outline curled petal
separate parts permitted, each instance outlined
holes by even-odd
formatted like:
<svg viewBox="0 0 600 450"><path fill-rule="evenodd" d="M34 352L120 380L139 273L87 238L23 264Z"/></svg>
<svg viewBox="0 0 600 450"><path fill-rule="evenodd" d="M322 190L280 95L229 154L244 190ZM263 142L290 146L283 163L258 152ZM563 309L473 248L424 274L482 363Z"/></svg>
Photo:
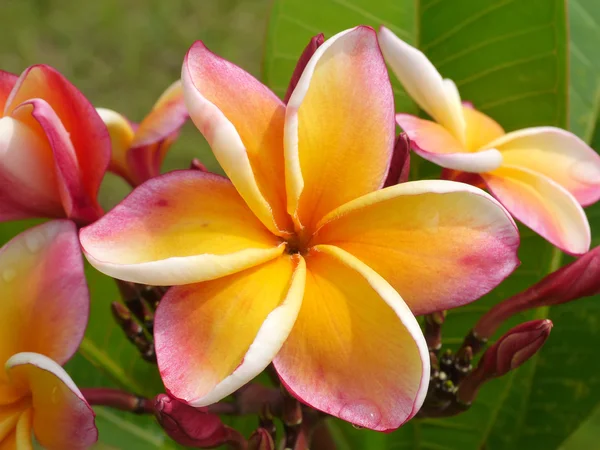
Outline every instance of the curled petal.
<svg viewBox="0 0 600 450"><path fill-rule="evenodd" d="M437 180L405 183L380 190L343 205L324 218L311 244L328 244L338 246L355 256L378 273L398 291L414 313L418 315L457 307L475 300L490 291L512 272L518 264L516 253L519 241L516 225L503 207L484 191L466 184Z"/></svg>
<svg viewBox="0 0 600 450"><path fill-rule="evenodd" d="M27 386L31 394L33 431L37 440L47 450L86 449L96 442L98 435L94 420L94 412L72 380L60 365L43 355L35 353L20 353L11 357L6 364L6 369L13 383Z"/></svg>
<svg viewBox="0 0 600 450"><path fill-rule="evenodd" d="M219 163L256 216L275 234L284 234L293 228L285 209L284 169L283 152L283 129L285 106L268 88L242 69L212 53L202 42L198 41L188 51L182 68L182 78L185 101L192 120L208 141Z"/></svg>
<svg viewBox="0 0 600 450"><path fill-rule="evenodd" d="M305 68L315 51L325 42L324 35L321 33L312 38L303 51L293 72L286 94L284 98L284 104L288 102Z"/></svg>
<svg viewBox="0 0 600 450"><path fill-rule="evenodd" d="M2 286L3 300L0 304L0 365L15 353L31 350L45 355L63 364L73 355L82 340L87 322L89 309L89 295L84 274L84 269L75 225L69 220L55 220L30 229L18 235L0 250L0 282Z"/></svg>
<svg viewBox="0 0 600 450"><path fill-rule="evenodd" d="M2 116L4 111L5 105L10 93L18 80L18 76L11 73L0 70L0 117Z"/></svg>
<svg viewBox="0 0 600 450"><path fill-rule="evenodd" d="M307 256L307 274L304 298L295 326L274 362L281 380L294 396L313 407L360 426L382 431L394 430L415 415L423 402L429 379L429 360L426 344L416 319L394 289L372 270L344 251L330 246L316 246Z"/></svg>
<svg viewBox="0 0 600 450"><path fill-rule="evenodd" d="M97 108L97 112L107 127L110 136L112 149L109 170L128 180L130 176L127 158L127 154L133 141L135 135L135 131L130 121L120 114L112 110L104 108Z"/></svg>
<svg viewBox="0 0 600 450"><path fill-rule="evenodd" d="M582 140L570 132L555 127L538 127L524 129L509 133L489 144L501 152L505 164L530 170L541 174L553 180L572 194L583 207L596 202L600 197L600 156Z"/></svg>
<svg viewBox="0 0 600 450"><path fill-rule="evenodd" d="M465 142L466 125L459 93L451 80L443 79L437 70L423 53L400 39L387 28L381 27L378 37L384 57L408 93L419 106L453 135L461 144Z"/></svg>
<svg viewBox="0 0 600 450"><path fill-rule="evenodd" d="M297 225L311 229L321 217L341 204L379 188L384 184L393 151L394 140L393 95L386 68L378 46L374 30L364 26L341 32L328 40L316 50L306 67L287 105L285 131L286 181L288 200L288 211L296 219Z"/></svg>
<svg viewBox="0 0 600 450"><path fill-rule="evenodd" d="M502 164L502 155L495 149L488 149L476 152L470 152L449 132L443 127L437 123L406 114L396 114L396 121L411 140L413 150L426 159L445 168L476 173L488 172L497 168Z"/></svg>
<svg viewBox="0 0 600 450"><path fill-rule="evenodd" d="M155 334L158 363L163 381L170 393L196 407L211 404L230 394L258 375L272 360L287 337L296 319L303 295L305 279L305 264L302 257L283 256L262 265L227 277L192 285L171 288L161 301L155 320Z"/></svg>
<svg viewBox="0 0 600 450"><path fill-rule="evenodd" d="M472 107L467 106L463 106L463 111L466 123L466 148L470 151L476 151L484 148L492 148L495 146L489 144L494 140L506 134L503 129L498 123L488 116Z"/></svg>
<svg viewBox="0 0 600 450"><path fill-rule="evenodd" d="M508 210L517 219L556 246L567 253L575 255L582 254L589 250L591 239L590 227L585 213L577 201L568 191L552 180L543 175L524 168L506 165L489 174L484 174L483 177L490 191Z"/></svg>
<svg viewBox="0 0 600 450"><path fill-rule="evenodd" d="M137 188L121 203L95 223L81 230L80 241L89 262L100 271L116 278L134 282L156 285L170 285L187 284L225 276L274 258L283 253L284 245L258 221L229 180L220 176L195 170L183 170L169 173L152 179Z"/></svg>
<svg viewBox="0 0 600 450"><path fill-rule="evenodd" d="M17 82L6 104L5 113L10 116L22 103L37 99L43 100L50 108L61 124L61 128L55 131L63 138L69 139L79 167L82 188L89 204L95 204L100 184L110 161L110 140L106 127L94 108L79 90L54 69L45 65L36 65L25 70ZM48 131L45 125L41 123L44 130Z"/></svg>
<svg viewBox="0 0 600 450"><path fill-rule="evenodd" d="M394 147L394 151L386 180L383 187L391 186L408 181L410 172L410 140L406 134L401 134L397 136Z"/></svg>

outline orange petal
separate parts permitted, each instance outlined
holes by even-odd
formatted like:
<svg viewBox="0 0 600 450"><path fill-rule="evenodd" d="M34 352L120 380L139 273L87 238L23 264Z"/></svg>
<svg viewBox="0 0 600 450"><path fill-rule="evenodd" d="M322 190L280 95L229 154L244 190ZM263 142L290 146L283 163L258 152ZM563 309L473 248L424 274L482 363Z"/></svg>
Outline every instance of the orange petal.
<svg viewBox="0 0 600 450"><path fill-rule="evenodd" d="M569 254L577 255L585 253L590 248L590 227L585 213L574 197L565 189L555 182L543 175L524 168L506 165L491 173L482 175L490 191L508 210L512 215L551 243Z"/></svg>
<svg viewBox="0 0 600 450"><path fill-rule="evenodd" d="M266 368L285 341L295 321L301 303L305 280L305 264L301 257L283 256L260 266L216 280L170 289L160 303L155 322L155 334L158 363L163 381L169 392L194 406L203 406L220 400L248 382Z"/></svg>
<svg viewBox="0 0 600 450"><path fill-rule="evenodd" d="M89 307L89 295L84 274L83 264L75 225L69 220L56 220L30 229L17 236L0 250L0 282L4 298L0 305L0 365L13 354L24 351L33 351L47 355L63 365L73 354L82 340L86 325ZM0 384L4 376L0 371Z"/></svg>
<svg viewBox="0 0 600 450"><path fill-rule="evenodd" d="M90 263L99 270L113 277L135 282L157 285L173 285L194 283L228 275L277 257L283 252L284 246L281 240L272 234L259 222L229 180L218 175L192 170L172 172L152 179L137 188L120 204L95 223L83 229L80 234L81 244Z"/></svg>
<svg viewBox="0 0 600 450"><path fill-rule="evenodd" d="M385 65L378 46L375 31L368 27L358 27L340 33L328 40L318 48L308 63L288 103L286 114L285 149L286 155L286 181L288 193L288 210L302 226L311 229L318 220L337 206L381 187L385 180L393 150L394 138L394 116L393 95Z"/></svg>
<svg viewBox="0 0 600 450"><path fill-rule="evenodd" d="M4 71L0 70L0 117L2 117L4 111L5 105L10 93L18 80L18 76Z"/></svg>
<svg viewBox="0 0 600 450"><path fill-rule="evenodd" d="M94 421L94 413L68 374L57 363L43 355L35 353L19 353L8 360L6 366L11 380L15 383L27 386L31 393L33 430L37 441L47 450L86 449L97 441L97 431ZM19 429L18 425L17 430L17 439L22 435L30 438L31 434Z"/></svg>
<svg viewBox="0 0 600 450"><path fill-rule="evenodd" d="M185 100L192 120L208 141L219 163L256 216L274 233L283 234L293 228L285 207L286 203L284 186L283 133L285 106L268 88L242 69L212 53L202 42L198 41L188 51L183 65L182 76Z"/></svg>
<svg viewBox="0 0 600 450"><path fill-rule="evenodd" d="M396 114L396 121L411 140L413 150L424 158L445 168L477 173L486 172L499 167L502 162L502 157L496 149L488 149L477 152L471 152L464 146L447 130L437 123L406 114Z"/></svg>
<svg viewBox="0 0 600 450"><path fill-rule="evenodd" d="M475 300L491 290L512 272L518 263L516 252L519 242L517 229L509 214L490 196L480 189L461 183L434 180L404 183L375 192L340 207L324 219L311 244L329 244L338 246L355 256L378 273L397 290L415 314L423 314L457 307Z"/></svg>
<svg viewBox="0 0 600 450"><path fill-rule="evenodd" d="M328 246L317 246L306 256L307 276L303 303L295 325L274 363L281 380L292 394L312 407L360 426L382 431L394 430L415 415L423 402L429 379L429 358L425 342L417 321L395 290L373 271L344 251Z"/></svg>
<svg viewBox="0 0 600 450"><path fill-rule="evenodd" d="M110 136L112 149L109 170L115 173L129 181L130 176L130 172L127 159L127 155L131 147L135 134L132 124L122 115L112 110L104 108L97 108L97 112L107 127Z"/></svg>
<svg viewBox="0 0 600 450"><path fill-rule="evenodd" d="M523 168L544 175L560 185L572 194L582 206L586 206L595 203L600 197L600 156L582 140L570 132L555 127L537 127L514 131L489 144L501 151L505 165Z"/></svg>
<svg viewBox="0 0 600 450"><path fill-rule="evenodd" d="M492 141L504 135L505 133L502 127L490 117L472 107L463 105L463 112L466 123L466 148L470 151L474 151L484 148L495 148L489 145Z"/></svg>

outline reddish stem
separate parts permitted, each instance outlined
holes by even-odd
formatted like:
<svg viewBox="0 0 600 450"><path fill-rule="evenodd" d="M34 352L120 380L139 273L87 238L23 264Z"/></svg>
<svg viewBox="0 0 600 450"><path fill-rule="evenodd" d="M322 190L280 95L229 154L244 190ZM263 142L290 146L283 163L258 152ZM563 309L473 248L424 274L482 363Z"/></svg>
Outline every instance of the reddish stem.
<svg viewBox="0 0 600 450"><path fill-rule="evenodd" d="M121 410L139 414L154 414L153 400L142 397L136 396L125 391L108 388L85 388L81 390L84 397L90 405L97 406L106 406Z"/></svg>

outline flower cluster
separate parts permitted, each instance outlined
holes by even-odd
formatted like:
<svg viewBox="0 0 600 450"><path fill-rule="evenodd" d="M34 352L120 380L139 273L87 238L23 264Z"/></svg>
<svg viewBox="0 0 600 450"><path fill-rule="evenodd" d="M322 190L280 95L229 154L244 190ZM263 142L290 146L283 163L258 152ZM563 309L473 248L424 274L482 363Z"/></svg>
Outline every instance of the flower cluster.
<svg viewBox="0 0 600 450"><path fill-rule="evenodd" d="M283 420L286 447L304 449L324 413L373 430L392 431L415 416L445 416L460 413L473 402L482 383L516 368L541 348L553 324L547 320L525 323L510 331L485 352L474 371L470 362L506 319L525 309L565 302L600 291L596 250L589 252L590 228L582 207L600 199L600 157L572 133L549 126L505 133L498 123L462 100L453 81L443 78L421 52L386 30L359 26L325 40L321 34L312 39L300 58L284 100L239 67L211 52L202 42L193 43L183 62L181 79L168 88L142 123L135 124L113 110L93 107L71 83L49 66L33 66L19 77L0 71L0 220L53 219L14 238L0 251L0 274L4 289L0 352L6 370L0 377L0 448L28 448L33 433L40 444L49 449L86 448L98 438L90 403L155 415L167 434L182 445L206 448L226 443L240 449L274 449L274 416ZM61 366L75 353L86 328L89 306L82 253L95 268L117 280L125 301L112 306L117 321L149 362L156 362L167 392L152 400L109 389L78 389ZM470 303L492 290L516 268L519 233L512 216L567 253L584 256L482 316L456 354L440 352L444 311ZM196 160L191 169L159 174L162 161L188 116L207 140L227 177L206 171ZM122 177L135 189L120 204L105 213L98 204L98 189L107 169ZM386 61L412 98L432 120L396 112ZM262 425L248 440L221 422L218 413L259 414ZM441 180L409 181L410 150L444 168ZM269 372L281 391L251 384L262 371ZM425 314L425 332L416 319Z"/></svg>

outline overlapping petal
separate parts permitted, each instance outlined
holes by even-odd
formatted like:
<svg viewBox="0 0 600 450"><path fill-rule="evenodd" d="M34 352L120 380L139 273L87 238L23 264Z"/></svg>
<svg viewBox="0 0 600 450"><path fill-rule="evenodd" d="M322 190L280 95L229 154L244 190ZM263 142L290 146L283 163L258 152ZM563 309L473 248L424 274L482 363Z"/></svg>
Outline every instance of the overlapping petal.
<svg viewBox="0 0 600 450"><path fill-rule="evenodd" d="M268 88L242 69L212 53L202 42L198 41L189 50L183 63L182 78L185 101L192 120L206 138L221 166L254 213L275 234L282 235L293 230L290 218L286 213L286 203L284 183L283 127L286 107Z"/></svg>
<svg viewBox="0 0 600 450"><path fill-rule="evenodd" d="M448 79L443 79L434 66L422 52L403 41L387 28L381 27L378 36L380 45L385 59L408 93L418 105L440 124L449 130L460 143L464 145L465 140L466 126L460 96L454 83Z"/></svg>
<svg viewBox="0 0 600 450"><path fill-rule="evenodd" d="M170 392L194 406L202 406L220 400L248 382L262 371L272 360L287 337L296 319L302 300L306 273L304 260L299 256L284 255L262 265L219 279L191 285L171 288L161 302L156 316L155 333L158 362L163 381Z"/></svg>
<svg viewBox="0 0 600 450"><path fill-rule="evenodd" d="M476 173L486 172L498 168L502 163L502 156L498 150L492 148L476 152L469 152L466 147L445 128L437 123L406 114L396 114L396 121L411 140L413 150L424 158L445 168ZM475 132L469 132L469 138L475 140Z"/></svg>
<svg viewBox="0 0 600 450"><path fill-rule="evenodd" d="M31 396L31 416L26 418L32 423L35 436L38 442L47 450L85 449L92 445L97 439L97 431L94 421L94 413L73 381L60 365L43 355L35 353L20 353L10 358L6 364L7 371L13 383L27 386ZM22 431L20 422L16 429L18 439L21 432L31 441L30 428ZM23 429L28 424L24 422Z"/></svg>
<svg viewBox="0 0 600 450"><path fill-rule="evenodd" d="M294 328L274 362L279 375L291 393L311 406L360 426L383 431L395 429L416 414L424 400L429 378L429 358L425 342L417 321L395 290L372 270L344 251L331 246L317 246L306 256L307 274L304 300Z"/></svg>
<svg viewBox="0 0 600 450"><path fill-rule="evenodd" d="M83 95L57 71L45 65L37 65L29 68L20 76L6 103L4 115L15 115L25 102L33 105L30 118L21 112L18 118L33 129L40 129L33 123L37 121L46 135L52 128L52 135L46 136L56 153L56 145L66 147L73 153L72 158L78 164L79 180L69 180L69 185L79 183L81 188L72 204L64 207L72 207L74 211L67 210L67 214L73 214L76 220L89 220L87 215L90 209L99 209L96 199L100 184L110 159L110 139L105 126L93 107ZM60 187L62 199L66 195ZM63 164L57 160L57 166ZM48 170L55 170L49 166ZM96 217L100 212L96 211Z"/></svg>
<svg viewBox="0 0 600 450"><path fill-rule="evenodd" d="M130 178L130 170L127 157L129 151L135 135L134 124L118 112L105 108L97 108L97 112L105 124L108 130L110 136L112 149L109 170L119 175L127 180Z"/></svg>
<svg viewBox="0 0 600 450"><path fill-rule="evenodd" d="M312 243L335 245L352 254L379 274L396 289L414 313L418 315L457 307L475 300L491 290L512 272L518 263L516 252L519 242L516 226L508 213L489 195L477 188L463 184L437 180L405 183L378 191L350 202L335 210L323 219Z"/></svg>
<svg viewBox="0 0 600 450"><path fill-rule="evenodd" d="M359 27L339 33L318 48L307 65L288 103L285 128L286 179L288 194L288 210L300 225L309 229L324 215L341 204L379 188L383 185L391 159L394 141L393 95L385 65L378 46L375 32L369 27Z"/></svg>
<svg viewBox="0 0 600 450"><path fill-rule="evenodd" d="M7 98L8 100L9 95L12 90L19 77L11 73L0 70L0 117L2 116L5 106Z"/></svg>
<svg viewBox="0 0 600 450"><path fill-rule="evenodd" d="M582 140L570 132L555 127L537 127L514 131L501 137L490 144L501 152L504 162L508 165L522 168L537 172L553 180L572 194L581 205L585 206L596 202L600 197L600 156Z"/></svg>
<svg viewBox="0 0 600 450"><path fill-rule="evenodd" d="M494 140L504 135L505 133L502 127L490 117L470 106L463 105L463 110L466 126L466 135L465 146L468 151L476 151L485 148L495 148L495 146L490 144Z"/></svg>
<svg viewBox="0 0 600 450"><path fill-rule="evenodd" d="M174 285L194 283L224 276L275 258L283 252L284 244L258 221L230 181L218 175L190 170L169 173L152 179L140 186L121 203L99 220L81 231L80 240L88 260L100 271L123 280L156 285Z"/></svg>
<svg viewBox="0 0 600 450"><path fill-rule="evenodd" d="M585 253L590 248L590 227L585 213L577 201L569 192L554 181L541 174L524 168L506 165L491 173L482 175L489 189L510 212L513 216L557 247L568 253L576 255Z"/></svg>
<svg viewBox="0 0 600 450"><path fill-rule="evenodd" d="M0 365L17 352L32 351L49 356L60 364L65 363L73 354L81 342L87 322L89 307L89 295L84 275L84 268L75 225L69 220L55 220L30 229L17 236L0 250L0 281L4 298L0 305ZM0 386L5 378L0 370Z"/></svg>

